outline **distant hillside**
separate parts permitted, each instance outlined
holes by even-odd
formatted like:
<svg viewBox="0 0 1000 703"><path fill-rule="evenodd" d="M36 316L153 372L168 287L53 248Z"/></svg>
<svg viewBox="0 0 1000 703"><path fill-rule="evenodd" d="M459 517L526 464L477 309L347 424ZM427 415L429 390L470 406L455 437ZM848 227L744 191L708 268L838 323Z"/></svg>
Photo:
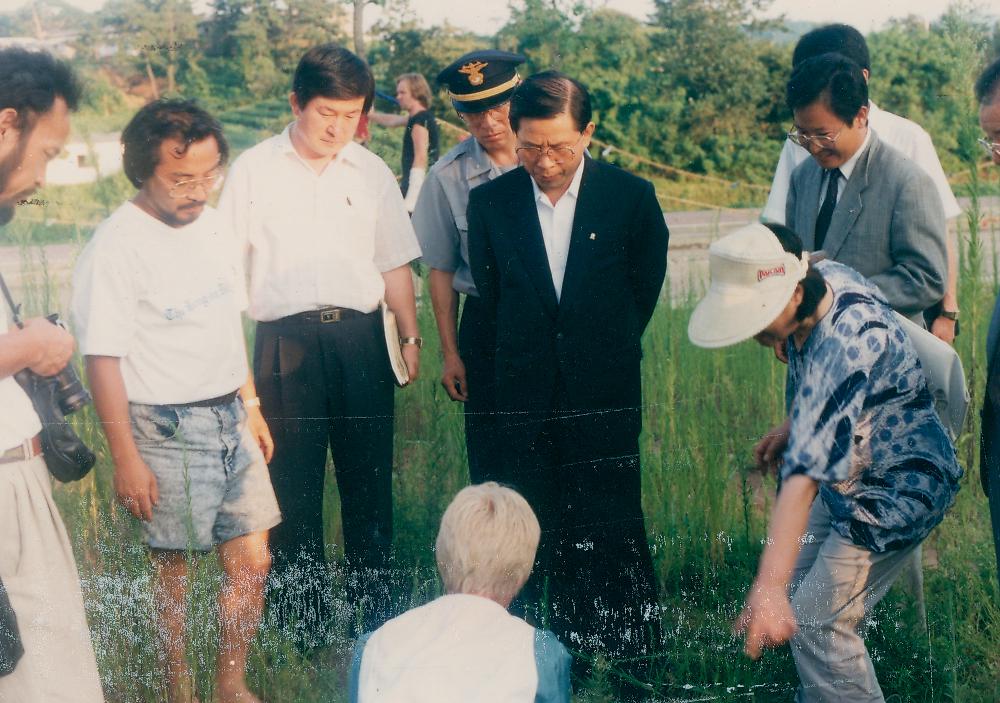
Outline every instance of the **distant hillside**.
<svg viewBox="0 0 1000 703"><path fill-rule="evenodd" d="M0 37L26 37L43 38L49 35L78 30L91 14L74 7L63 0L33 0L16 9L0 12Z"/></svg>

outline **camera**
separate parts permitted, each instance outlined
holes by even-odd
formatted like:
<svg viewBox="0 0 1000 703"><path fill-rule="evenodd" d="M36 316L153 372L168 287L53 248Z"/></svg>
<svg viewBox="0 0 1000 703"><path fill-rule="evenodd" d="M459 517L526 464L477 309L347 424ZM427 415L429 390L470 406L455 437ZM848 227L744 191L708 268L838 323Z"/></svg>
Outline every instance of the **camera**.
<svg viewBox="0 0 1000 703"><path fill-rule="evenodd" d="M50 377L44 377L25 369L15 374L15 378L26 390L33 386L38 388L46 397L50 397L55 401L63 415L68 415L79 410L91 401L91 396L82 383L75 369L71 364L67 364L60 372ZM49 322L66 329L66 325L56 312L45 317Z"/></svg>

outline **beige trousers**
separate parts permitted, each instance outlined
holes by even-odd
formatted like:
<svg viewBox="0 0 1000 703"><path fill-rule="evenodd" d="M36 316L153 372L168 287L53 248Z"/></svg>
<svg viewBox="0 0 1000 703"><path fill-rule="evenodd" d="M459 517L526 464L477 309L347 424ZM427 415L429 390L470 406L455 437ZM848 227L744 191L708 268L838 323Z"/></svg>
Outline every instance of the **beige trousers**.
<svg viewBox="0 0 1000 703"><path fill-rule="evenodd" d="M905 567L912 562L914 552L919 545L884 553L875 553L854 544L832 529L830 515L823 501L818 496L812 506L804 542L793 573L790 595L799 630L790 643L800 683L795 699L796 703L881 703L885 701L862 635L864 621Z"/></svg>
<svg viewBox="0 0 1000 703"><path fill-rule="evenodd" d="M0 574L17 618L25 653L13 673L0 679L0 703L100 703L104 701L85 613L77 569L67 533L52 497L50 478L43 459L37 457L28 461L0 465Z"/></svg>

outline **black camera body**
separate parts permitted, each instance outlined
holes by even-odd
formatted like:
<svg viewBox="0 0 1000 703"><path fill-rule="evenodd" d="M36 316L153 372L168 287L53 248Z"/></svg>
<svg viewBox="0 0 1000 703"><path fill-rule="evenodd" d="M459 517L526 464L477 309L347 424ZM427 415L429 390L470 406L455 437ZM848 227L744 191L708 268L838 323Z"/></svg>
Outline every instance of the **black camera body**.
<svg viewBox="0 0 1000 703"><path fill-rule="evenodd" d="M91 398L72 365L68 364L59 373L49 377L42 376L28 369L22 369L13 376L28 395L42 424L41 440L44 459L49 470L55 478L63 482L75 481L84 477L94 465L96 457L78 436L66 420L65 416L77 411L90 402ZM46 317L51 323L66 328L64 324L56 313Z"/></svg>
<svg viewBox="0 0 1000 703"><path fill-rule="evenodd" d="M82 383L75 369L71 364L67 364L61 371L52 376L46 377L36 374L27 368L15 374L15 379L28 392L29 383L32 387L51 386L45 390L45 395L54 399L63 415L69 415L79 410L91 401L91 396ZM66 329L66 325L56 312L45 317L51 323Z"/></svg>

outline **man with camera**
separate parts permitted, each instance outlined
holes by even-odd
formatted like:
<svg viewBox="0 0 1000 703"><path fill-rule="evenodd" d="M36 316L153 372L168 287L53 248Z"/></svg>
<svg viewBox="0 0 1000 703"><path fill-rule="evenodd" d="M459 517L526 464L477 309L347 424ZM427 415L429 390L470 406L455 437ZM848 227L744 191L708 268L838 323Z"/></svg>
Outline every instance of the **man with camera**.
<svg viewBox="0 0 1000 703"><path fill-rule="evenodd" d="M49 475L41 450L41 423L29 397L13 377L27 370L47 378L65 369L73 353L74 340L66 330L42 318L27 319L20 328L11 324L14 315L5 299L0 302L0 394L0 580L0 671L12 673L0 677L0 701L35 703L69 702L96 703L103 699L74 558L68 537L52 497ZM11 221L16 204L44 184L47 162L59 154L69 133L69 112L77 106L80 87L68 66L46 54L9 48L0 52L0 225Z"/></svg>
<svg viewBox="0 0 1000 703"><path fill-rule="evenodd" d="M81 256L74 277L73 312L94 398L115 466L114 484L119 500L141 523L156 571L157 614L170 703L189 703L196 698L186 654L186 608L190 554L217 550L224 577L219 599L220 638L213 699L222 703L256 703L245 679L247 651L260 623L264 583L270 567L267 531L282 519L265 465L274 447L249 372L240 311L247 305L241 258L229 226L206 203L227 161L228 147L219 122L193 102L182 100L157 100L138 111L122 133L124 172L139 192L102 222Z"/></svg>

